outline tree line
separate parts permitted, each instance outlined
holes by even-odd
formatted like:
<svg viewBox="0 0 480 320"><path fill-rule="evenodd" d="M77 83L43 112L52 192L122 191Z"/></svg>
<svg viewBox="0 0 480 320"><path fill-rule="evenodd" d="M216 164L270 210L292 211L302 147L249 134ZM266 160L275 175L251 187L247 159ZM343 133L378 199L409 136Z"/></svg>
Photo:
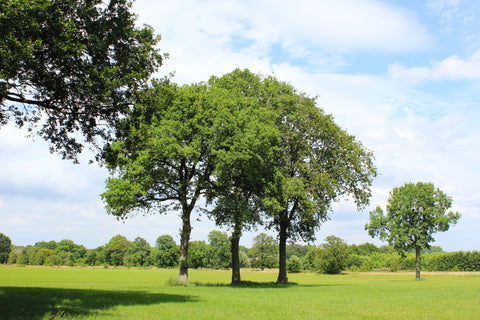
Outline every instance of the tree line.
<svg viewBox="0 0 480 320"><path fill-rule="evenodd" d="M0 263L23 265L66 266L141 267L177 268L180 249L171 235L163 235L158 237L153 247L144 239L138 236L133 242L121 235L115 236L106 244L94 249L86 249L85 246L76 244L71 240L40 242L24 247L10 244L7 236L0 234ZM414 250L401 256L392 246L386 245L378 247L370 243L348 245L344 240L335 236L327 236L323 243L317 246L310 245L290 244L286 246L287 270L292 273L303 272L316 272L330 274L338 274L344 271L365 272L376 270L389 271L416 270L416 258ZM214 230L208 234L208 241L192 241L188 260L190 268L231 269L230 238L225 232ZM445 252L439 247L435 246L424 250L422 270L427 271L480 271L480 251ZM261 232L253 240L251 249L240 245L240 268L268 269L278 268L278 242L271 236ZM7 250L7 244L11 251Z"/></svg>

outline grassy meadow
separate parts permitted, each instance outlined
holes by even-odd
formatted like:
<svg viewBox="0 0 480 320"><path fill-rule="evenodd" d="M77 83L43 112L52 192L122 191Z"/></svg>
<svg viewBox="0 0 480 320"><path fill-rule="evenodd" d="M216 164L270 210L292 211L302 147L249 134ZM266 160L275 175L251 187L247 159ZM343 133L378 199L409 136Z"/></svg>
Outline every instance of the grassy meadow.
<svg viewBox="0 0 480 320"><path fill-rule="evenodd" d="M351 273L337 276L302 273L289 275L290 285L275 285L276 272L242 270L242 279L246 282L240 286L230 287L230 271L190 270L190 286L169 285L177 275L177 270L31 267L10 267L0 267L0 319L227 319L480 319L480 273L422 273L422 281L414 281L414 273Z"/></svg>

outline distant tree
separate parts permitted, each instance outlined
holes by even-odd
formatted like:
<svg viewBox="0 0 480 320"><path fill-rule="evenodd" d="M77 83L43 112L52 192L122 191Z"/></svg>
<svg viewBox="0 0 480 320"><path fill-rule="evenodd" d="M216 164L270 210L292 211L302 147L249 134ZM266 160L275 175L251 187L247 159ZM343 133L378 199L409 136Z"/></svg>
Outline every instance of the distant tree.
<svg viewBox="0 0 480 320"><path fill-rule="evenodd" d="M105 2L99 0L85 1L1 0L0 67L0 126L12 120L20 127L27 123L32 131L39 123L43 123L37 133L50 143L50 149L61 153L64 158L75 159L82 148L83 141L79 139L78 131L83 134L85 142L92 143L96 137L108 138L110 125L128 111L135 93L160 66L163 58L155 46L161 38L154 36L151 27L138 28L135 24L135 15L131 12L132 0L113 0Z"/></svg>
<svg viewBox="0 0 480 320"><path fill-rule="evenodd" d="M49 249L41 248L36 248L33 255L29 261L30 266L31 265L38 265L40 266L46 264L48 258L55 255L54 251Z"/></svg>
<svg viewBox="0 0 480 320"><path fill-rule="evenodd" d="M149 265L151 256L151 248L148 242L144 239L138 236L130 245L128 248L125 259L125 265L130 266L143 267Z"/></svg>
<svg viewBox="0 0 480 320"><path fill-rule="evenodd" d="M2 233L0 233L0 263L3 264L7 263L11 249L11 239L7 236Z"/></svg>
<svg viewBox="0 0 480 320"><path fill-rule="evenodd" d="M303 268L303 264L301 259L298 257L294 255L293 254L287 262L287 268L288 272L292 273L296 273L300 272Z"/></svg>
<svg viewBox="0 0 480 320"><path fill-rule="evenodd" d="M347 259L348 253L347 245L345 241L338 237L332 235L325 238L325 242L320 247L319 255L317 263L318 265L316 269L324 273L329 274L340 274L345 268L345 263Z"/></svg>
<svg viewBox="0 0 480 320"><path fill-rule="evenodd" d="M231 267L231 251L230 242L226 233L220 231L214 230L208 233L208 248L207 255L208 267L215 269L226 269Z"/></svg>
<svg viewBox="0 0 480 320"><path fill-rule="evenodd" d="M451 225L455 225L460 217L458 212L447 211L452 205L452 198L437 188L431 183L419 183L407 183L400 187L395 188L391 191L385 214L381 208L377 207L375 211L370 211L370 221L364 226L370 236L379 238L386 241L397 250L402 253L415 249L416 259L416 279L420 279L420 255L423 248L430 248L430 243L434 241L433 234L440 231L447 231Z"/></svg>
<svg viewBox="0 0 480 320"><path fill-rule="evenodd" d="M85 262L87 265L94 266L100 266L105 264L106 263L105 250L105 246L100 246L96 248L88 250L87 251Z"/></svg>
<svg viewBox="0 0 480 320"><path fill-rule="evenodd" d="M250 254L252 258L251 262L251 266L255 268L261 268L262 270L265 268L272 268L277 265L278 253L278 246L275 239L271 236L264 233L260 233L260 234L253 238L252 248L250 250Z"/></svg>
<svg viewBox="0 0 480 320"><path fill-rule="evenodd" d="M208 257L209 245L203 241L193 241L190 243L189 250L189 254L188 263L189 267L194 268L204 268L208 266Z"/></svg>
<svg viewBox="0 0 480 320"><path fill-rule="evenodd" d="M115 235L117 236L112 237L110 241L106 244L105 249L105 254L106 262L110 265L115 266L119 266L124 265L127 252L129 247L131 243L124 236L120 235Z"/></svg>
<svg viewBox="0 0 480 320"><path fill-rule="evenodd" d="M54 250L56 254L60 257L65 265L74 265L77 263L82 263L85 258L87 253L87 249L82 245L75 244L72 240L64 239L57 243Z"/></svg>
<svg viewBox="0 0 480 320"><path fill-rule="evenodd" d="M168 235L162 235L157 238L156 242L156 246L153 251L153 256L152 260L154 265L161 268L167 268L174 267L178 266L178 261L180 249L174 240L172 236Z"/></svg>

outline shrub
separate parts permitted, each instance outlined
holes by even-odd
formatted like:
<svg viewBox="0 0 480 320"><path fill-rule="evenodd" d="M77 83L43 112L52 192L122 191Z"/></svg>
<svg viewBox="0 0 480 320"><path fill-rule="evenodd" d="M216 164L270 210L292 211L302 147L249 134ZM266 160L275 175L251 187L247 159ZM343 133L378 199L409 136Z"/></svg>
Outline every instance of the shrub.
<svg viewBox="0 0 480 320"><path fill-rule="evenodd" d="M287 268L288 272L292 273L296 273L300 272L303 268L303 265L301 259L294 255L288 260L287 264Z"/></svg>

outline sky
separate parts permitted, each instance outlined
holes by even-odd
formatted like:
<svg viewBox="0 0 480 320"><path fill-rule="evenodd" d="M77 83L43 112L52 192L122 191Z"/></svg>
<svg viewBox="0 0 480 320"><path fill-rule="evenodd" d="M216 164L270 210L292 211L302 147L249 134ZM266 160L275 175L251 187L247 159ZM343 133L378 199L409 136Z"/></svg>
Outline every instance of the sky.
<svg viewBox="0 0 480 320"><path fill-rule="evenodd" d="M138 25L149 24L162 38L158 47L170 56L155 76L160 77L173 73L173 81L183 84L205 81L212 75L220 76L240 68L288 82L300 91L316 97L319 108L332 115L336 123L359 140L373 153L379 174L372 184L373 195L368 207L358 212L353 202L346 199L334 204L330 217L316 234L318 244L329 235L336 235L351 244L370 242L379 245L385 244L370 237L364 229L371 211L377 206L385 207L391 190L408 182L430 182L453 198L452 210L460 212L463 218L446 232L436 234L434 244L448 251L480 249L480 2L475 0L427 0L423 1L371 0L270 1L266 0L183 0L173 1L137 0L133 6ZM15 245L28 245L40 241L70 239L91 249L107 243L114 235L122 234L132 241L139 235L153 245L158 236L169 233L179 242L180 217L176 211L161 215L137 216L122 222L107 214L100 196L104 189L108 172L103 168L87 164L92 155L85 153L79 166L48 152L48 144L40 138L26 138L26 132L9 125L0 129L0 231L10 237ZM192 240L207 240L208 232L214 229L228 231L217 227L205 217L196 215L193 220ZM254 236L261 232L274 233L261 227L244 235L240 243L250 248Z"/></svg>

